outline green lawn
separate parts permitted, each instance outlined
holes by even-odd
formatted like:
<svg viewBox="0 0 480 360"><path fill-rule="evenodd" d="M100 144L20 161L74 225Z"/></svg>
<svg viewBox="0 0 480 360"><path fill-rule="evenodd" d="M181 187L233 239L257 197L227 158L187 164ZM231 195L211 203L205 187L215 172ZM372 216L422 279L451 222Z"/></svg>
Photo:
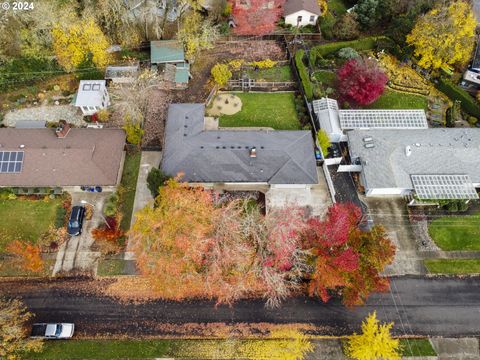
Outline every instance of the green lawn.
<svg viewBox="0 0 480 360"><path fill-rule="evenodd" d="M315 79L328 86L334 86L336 78L336 74L334 72L330 71L323 70L319 70L319 71L314 72L314 75Z"/></svg>
<svg viewBox="0 0 480 360"><path fill-rule="evenodd" d="M98 266L97 271L97 275L100 276L114 276L121 275L125 274L125 260L121 259L102 259L104 260L100 260Z"/></svg>
<svg viewBox="0 0 480 360"><path fill-rule="evenodd" d="M386 89L382 96L376 101L372 104L366 107L372 109L427 109L428 103L426 97L420 95L410 94L405 93L396 91L391 89Z"/></svg>
<svg viewBox="0 0 480 360"><path fill-rule="evenodd" d="M430 259L424 261L425 266L430 273L441 274L450 274L454 275L459 274L480 274L480 259Z"/></svg>
<svg viewBox="0 0 480 360"><path fill-rule="evenodd" d="M220 127L271 127L277 130L297 130L302 128L298 119L294 101L294 93L235 93L242 101L242 110L233 115L222 115L220 118Z"/></svg>
<svg viewBox="0 0 480 360"><path fill-rule="evenodd" d="M120 210L123 216L120 226L123 231L129 230L131 221L135 196L137 180L139 171L141 156L141 151L128 151L125 158L124 166L121 181L122 190L119 201L120 205Z"/></svg>
<svg viewBox="0 0 480 360"><path fill-rule="evenodd" d="M442 217L434 220L430 223L428 228L430 236L441 249L446 251L459 250L480 250L480 214L475 215Z"/></svg>
<svg viewBox="0 0 480 360"><path fill-rule="evenodd" d="M47 201L39 200L0 200L0 253L4 251L7 244L14 240L23 240L32 243L36 243L41 236L47 231L49 227L55 224L56 215L58 210L62 203L61 197Z"/></svg>
<svg viewBox="0 0 480 360"><path fill-rule="evenodd" d="M419 356L436 356L436 353L428 339L400 339L400 343L402 347L402 356L406 357Z"/></svg>
<svg viewBox="0 0 480 360"><path fill-rule="evenodd" d="M276 66L269 69L263 69L256 71L252 69L247 71L247 73L251 79L263 80L270 82L286 82L292 80L292 75L291 70L289 65L282 66Z"/></svg>

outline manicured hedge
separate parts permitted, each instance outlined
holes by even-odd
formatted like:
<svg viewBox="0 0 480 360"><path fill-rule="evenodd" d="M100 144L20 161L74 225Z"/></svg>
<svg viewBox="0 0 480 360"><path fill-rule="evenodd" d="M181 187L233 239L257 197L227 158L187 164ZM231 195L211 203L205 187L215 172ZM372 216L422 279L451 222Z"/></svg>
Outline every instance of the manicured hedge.
<svg viewBox="0 0 480 360"><path fill-rule="evenodd" d="M444 78L440 78L436 86L439 90L446 94L451 100L458 100L461 102L461 106L462 110L471 115L478 118L480 117L480 106L469 94L469 93L462 89L458 86L453 83L449 80Z"/></svg>
<svg viewBox="0 0 480 360"><path fill-rule="evenodd" d="M313 88L312 84L310 80L308 71L304 63L303 62L304 54L304 50L303 49L299 50L295 53L295 62L302 84L306 96L309 101L312 100L313 96Z"/></svg>
<svg viewBox="0 0 480 360"><path fill-rule="evenodd" d="M314 52L316 56L323 57L332 53L339 51L340 49L349 47L354 49L358 51L374 49L380 40L387 41L391 41L389 38L383 36L379 37L368 37L350 41L346 41L330 43L316 46L310 49L310 53ZM311 57L314 55L310 55Z"/></svg>

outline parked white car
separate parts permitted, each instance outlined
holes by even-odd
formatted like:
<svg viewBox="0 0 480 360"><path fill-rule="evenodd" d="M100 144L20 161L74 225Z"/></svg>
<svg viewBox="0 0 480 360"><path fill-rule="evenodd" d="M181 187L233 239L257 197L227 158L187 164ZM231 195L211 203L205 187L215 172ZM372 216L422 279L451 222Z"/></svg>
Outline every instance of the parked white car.
<svg viewBox="0 0 480 360"><path fill-rule="evenodd" d="M52 339L67 339L72 337L74 332L74 323L37 323L32 325L32 330L31 337L35 338Z"/></svg>

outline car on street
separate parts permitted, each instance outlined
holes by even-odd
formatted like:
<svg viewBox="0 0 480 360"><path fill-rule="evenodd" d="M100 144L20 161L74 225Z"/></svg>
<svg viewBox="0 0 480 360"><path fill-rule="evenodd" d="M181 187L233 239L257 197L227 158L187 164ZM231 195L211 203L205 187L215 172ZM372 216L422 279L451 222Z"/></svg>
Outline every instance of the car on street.
<svg viewBox="0 0 480 360"><path fill-rule="evenodd" d="M74 332L74 323L35 323L32 327L31 337L35 338L50 339L67 339L72 337Z"/></svg>
<svg viewBox="0 0 480 360"><path fill-rule="evenodd" d="M81 234L82 230L83 221L85 216L85 207L81 206L74 206L71 211L70 217L68 222L67 229L69 235L76 236Z"/></svg>

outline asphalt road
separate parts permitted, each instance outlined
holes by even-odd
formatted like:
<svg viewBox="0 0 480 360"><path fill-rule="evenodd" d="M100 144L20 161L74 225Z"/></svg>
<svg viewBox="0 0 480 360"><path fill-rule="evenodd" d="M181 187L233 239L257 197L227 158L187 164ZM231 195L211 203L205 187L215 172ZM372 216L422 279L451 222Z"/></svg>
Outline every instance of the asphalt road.
<svg viewBox="0 0 480 360"><path fill-rule="evenodd" d="M22 298L36 317L35 321L46 322L74 322L79 333L87 336L99 334L118 336L125 333L133 336L166 334L164 324L209 323L311 323L318 327L317 334L336 335L349 334L354 330L358 331L362 319L370 312L376 310L378 316L382 321L394 321L394 333L398 335L425 335L458 337L480 335L480 277L456 278L436 278L402 277L391 279L391 292L371 296L366 305L347 310L336 298L326 304L314 299L300 297L289 299L280 308L272 310L265 309L262 300L253 300L237 302L233 307L223 306L215 307L213 302L204 301L178 302L159 301L136 304L119 302L88 289L102 286L102 282L85 279L39 280L0 281L0 294Z"/></svg>

